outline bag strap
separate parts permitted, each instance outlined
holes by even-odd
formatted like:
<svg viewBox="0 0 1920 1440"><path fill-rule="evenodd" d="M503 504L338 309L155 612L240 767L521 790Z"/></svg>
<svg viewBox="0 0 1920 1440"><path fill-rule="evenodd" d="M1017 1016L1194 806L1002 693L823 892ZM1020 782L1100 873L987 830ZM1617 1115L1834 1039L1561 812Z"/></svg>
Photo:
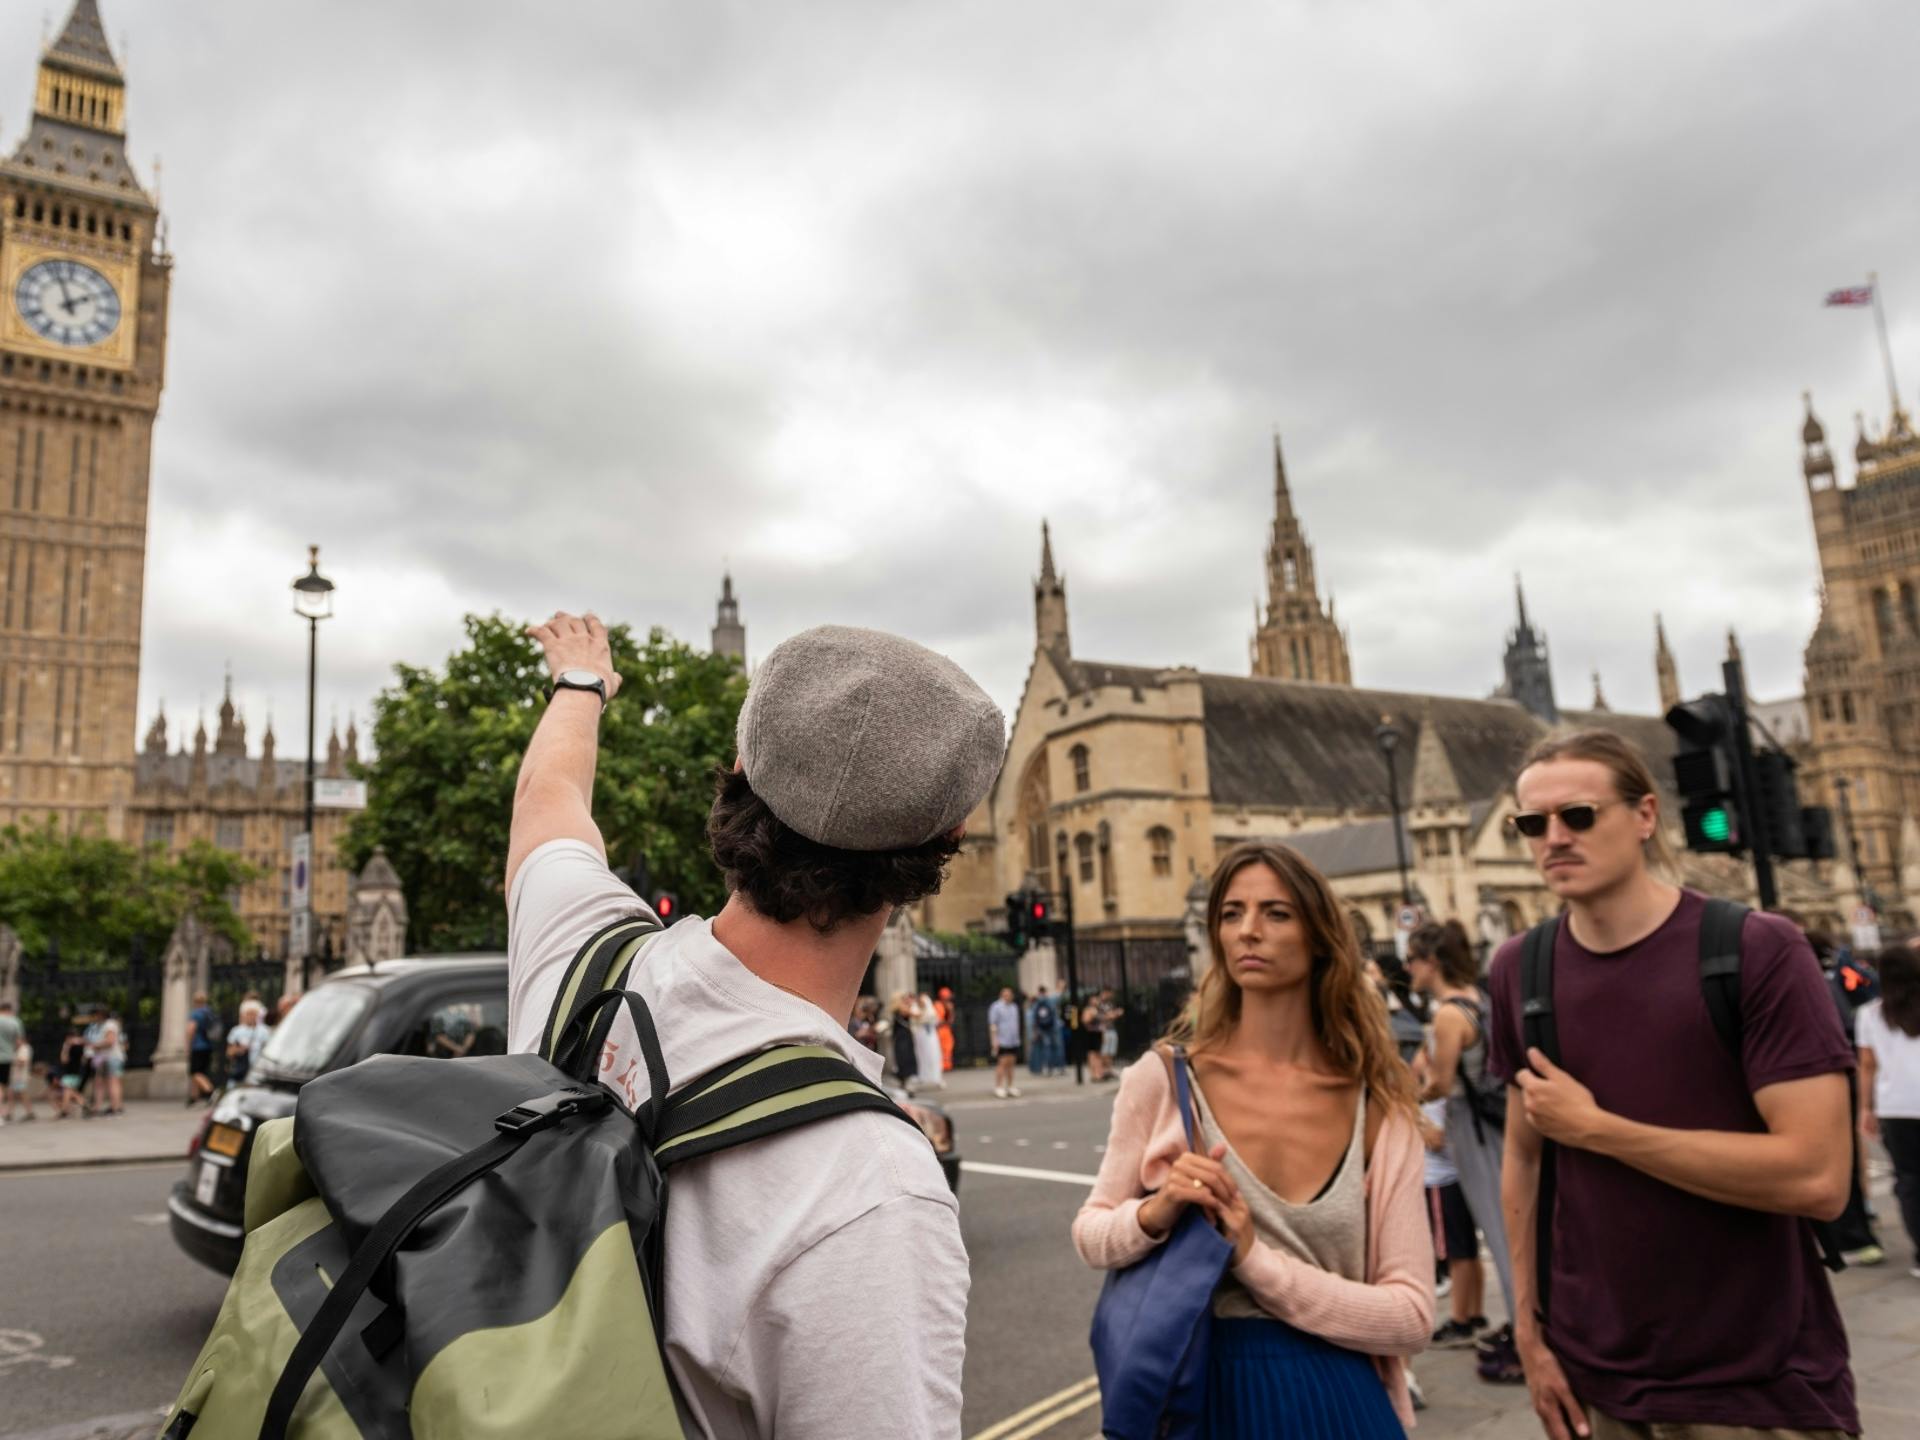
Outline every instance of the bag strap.
<svg viewBox="0 0 1920 1440"><path fill-rule="evenodd" d="M650 1137L655 1131L656 1118L665 1104L671 1085L649 1006L641 996L620 986L600 991L578 1005L555 1050L551 1063L581 1084L593 1084L597 1079L598 1062L614 1017L622 1005L627 1010L639 1040L648 1074L649 1098L636 1113L635 1120Z"/></svg>
<svg viewBox="0 0 1920 1440"><path fill-rule="evenodd" d="M661 929L652 916L636 916L617 921L595 933L583 944L563 972L542 1035L538 1054L551 1061L567 1028L587 998L606 990L623 986L640 948ZM604 1027L592 1052L597 1054L615 1017L610 1011L604 1017Z"/></svg>
<svg viewBox="0 0 1920 1440"><path fill-rule="evenodd" d="M696 1080L666 1103L655 1139L654 1157L662 1169L835 1115L867 1110L891 1116L920 1131L919 1124L840 1053L821 1045L787 1045L744 1056Z"/></svg>
<svg viewBox="0 0 1920 1440"><path fill-rule="evenodd" d="M1529 929L1524 939L1521 958L1521 1000L1523 1044L1527 1049L1537 1048L1557 1065L1560 1061L1553 995L1553 961L1561 920L1555 915ZM1551 1282L1551 1244L1557 1185L1557 1145L1542 1137L1536 1198L1535 1239L1536 1314L1544 1321L1548 1311Z"/></svg>
<svg viewBox="0 0 1920 1440"><path fill-rule="evenodd" d="M576 1113L594 1113L612 1102L607 1092L595 1086L576 1090L558 1091L526 1101L496 1119L496 1135L431 1171L388 1208L356 1250L298 1340L273 1389L259 1433L261 1440L284 1440L303 1391L379 1270L421 1222L465 1187L497 1168L532 1137Z"/></svg>
<svg viewBox="0 0 1920 1440"><path fill-rule="evenodd" d="M1701 923L1699 958L1700 980L1712 1024L1721 1043L1738 1063L1742 1058L1741 961L1742 927L1750 911L1745 905L1723 899L1708 899Z"/></svg>

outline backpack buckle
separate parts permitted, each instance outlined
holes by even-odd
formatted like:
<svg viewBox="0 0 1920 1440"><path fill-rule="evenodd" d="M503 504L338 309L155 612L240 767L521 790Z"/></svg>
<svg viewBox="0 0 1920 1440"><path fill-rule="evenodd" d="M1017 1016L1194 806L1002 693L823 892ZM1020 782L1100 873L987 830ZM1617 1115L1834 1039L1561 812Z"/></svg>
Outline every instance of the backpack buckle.
<svg viewBox="0 0 1920 1440"><path fill-rule="evenodd" d="M1523 1017L1534 1018L1553 1014L1553 1003L1550 997L1537 996L1525 1000L1523 1007Z"/></svg>
<svg viewBox="0 0 1920 1440"><path fill-rule="evenodd" d="M574 1114L604 1108L609 1098L603 1090L590 1091L562 1090L521 1102L495 1120L495 1129L508 1134L543 1130Z"/></svg>

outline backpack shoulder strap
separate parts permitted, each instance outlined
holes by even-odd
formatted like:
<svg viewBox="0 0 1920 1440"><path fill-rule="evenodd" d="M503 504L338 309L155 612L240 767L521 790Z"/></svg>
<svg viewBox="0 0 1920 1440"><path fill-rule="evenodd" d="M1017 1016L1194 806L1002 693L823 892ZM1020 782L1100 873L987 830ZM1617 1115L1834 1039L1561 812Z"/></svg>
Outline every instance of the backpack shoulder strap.
<svg viewBox="0 0 1920 1440"><path fill-rule="evenodd" d="M1738 1061L1742 1055L1741 964L1742 927L1750 910L1745 905L1722 899L1708 899L1702 921L1699 955L1701 985L1711 1020L1723 1047Z"/></svg>
<svg viewBox="0 0 1920 1440"><path fill-rule="evenodd" d="M543 1028L539 1050L541 1057L551 1061L562 1036L584 1003L603 990L623 987L639 949L661 928L650 916L633 916L599 930L584 943L563 972L547 1021ZM616 1009L609 1006L601 1015L589 1054L597 1054L615 1017Z"/></svg>
<svg viewBox="0 0 1920 1440"><path fill-rule="evenodd" d="M1554 952L1561 922L1555 915L1537 924L1524 937L1521 958L1521 998L1523 1045L1527 1048L1538 1048L1557 1065L1560 1061L1553 993Z"/></svg>
<svg viewBox="0 0 1920 1440"><path fill-rule="evenodd" d="M785 1045L742 1057L692 1082L668 1102L655 1137L654 1156L663 1168L839 1114L868 1110L892 1116L919 1130L918 1123L835 1049L820 1045Z"/></svg>

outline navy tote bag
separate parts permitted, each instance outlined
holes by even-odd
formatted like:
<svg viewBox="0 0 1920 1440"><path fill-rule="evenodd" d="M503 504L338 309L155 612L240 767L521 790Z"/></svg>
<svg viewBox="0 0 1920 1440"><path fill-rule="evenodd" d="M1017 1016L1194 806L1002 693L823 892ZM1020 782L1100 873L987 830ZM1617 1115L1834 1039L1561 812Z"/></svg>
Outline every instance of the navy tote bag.
<svg viewBox="0 0 1920 1440"><path fill-rule="evenodd" d="M1103 1410L1103 1435L1109 1440L1177 1440L1198 1435L1204 1413L1211 1337L1213 1294L1232 1256L1232 1243L1215 1230L1202 1209L1187 1206L1166 1241L1133 1266L1109 1272L1094 1313L1091 1336ZM1175 1046L1172 1067L1177 1100L1190 1149L1197 1149L1185 1049Z"/></svg>

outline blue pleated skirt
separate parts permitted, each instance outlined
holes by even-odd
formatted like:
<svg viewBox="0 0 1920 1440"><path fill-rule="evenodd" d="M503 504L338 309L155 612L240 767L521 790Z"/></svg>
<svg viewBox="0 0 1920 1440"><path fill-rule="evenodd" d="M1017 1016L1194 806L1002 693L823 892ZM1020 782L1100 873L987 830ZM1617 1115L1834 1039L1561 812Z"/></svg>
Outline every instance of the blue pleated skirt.
<svg viewBox="0 0 1920 1440"><path fill-rule="evenodd" d="M1213 1323L1206 1413L1202 1434L1211 1440L1401 1440L1406 1435L1371 1359L1275 1319L1215 1319Z"/></svg>

